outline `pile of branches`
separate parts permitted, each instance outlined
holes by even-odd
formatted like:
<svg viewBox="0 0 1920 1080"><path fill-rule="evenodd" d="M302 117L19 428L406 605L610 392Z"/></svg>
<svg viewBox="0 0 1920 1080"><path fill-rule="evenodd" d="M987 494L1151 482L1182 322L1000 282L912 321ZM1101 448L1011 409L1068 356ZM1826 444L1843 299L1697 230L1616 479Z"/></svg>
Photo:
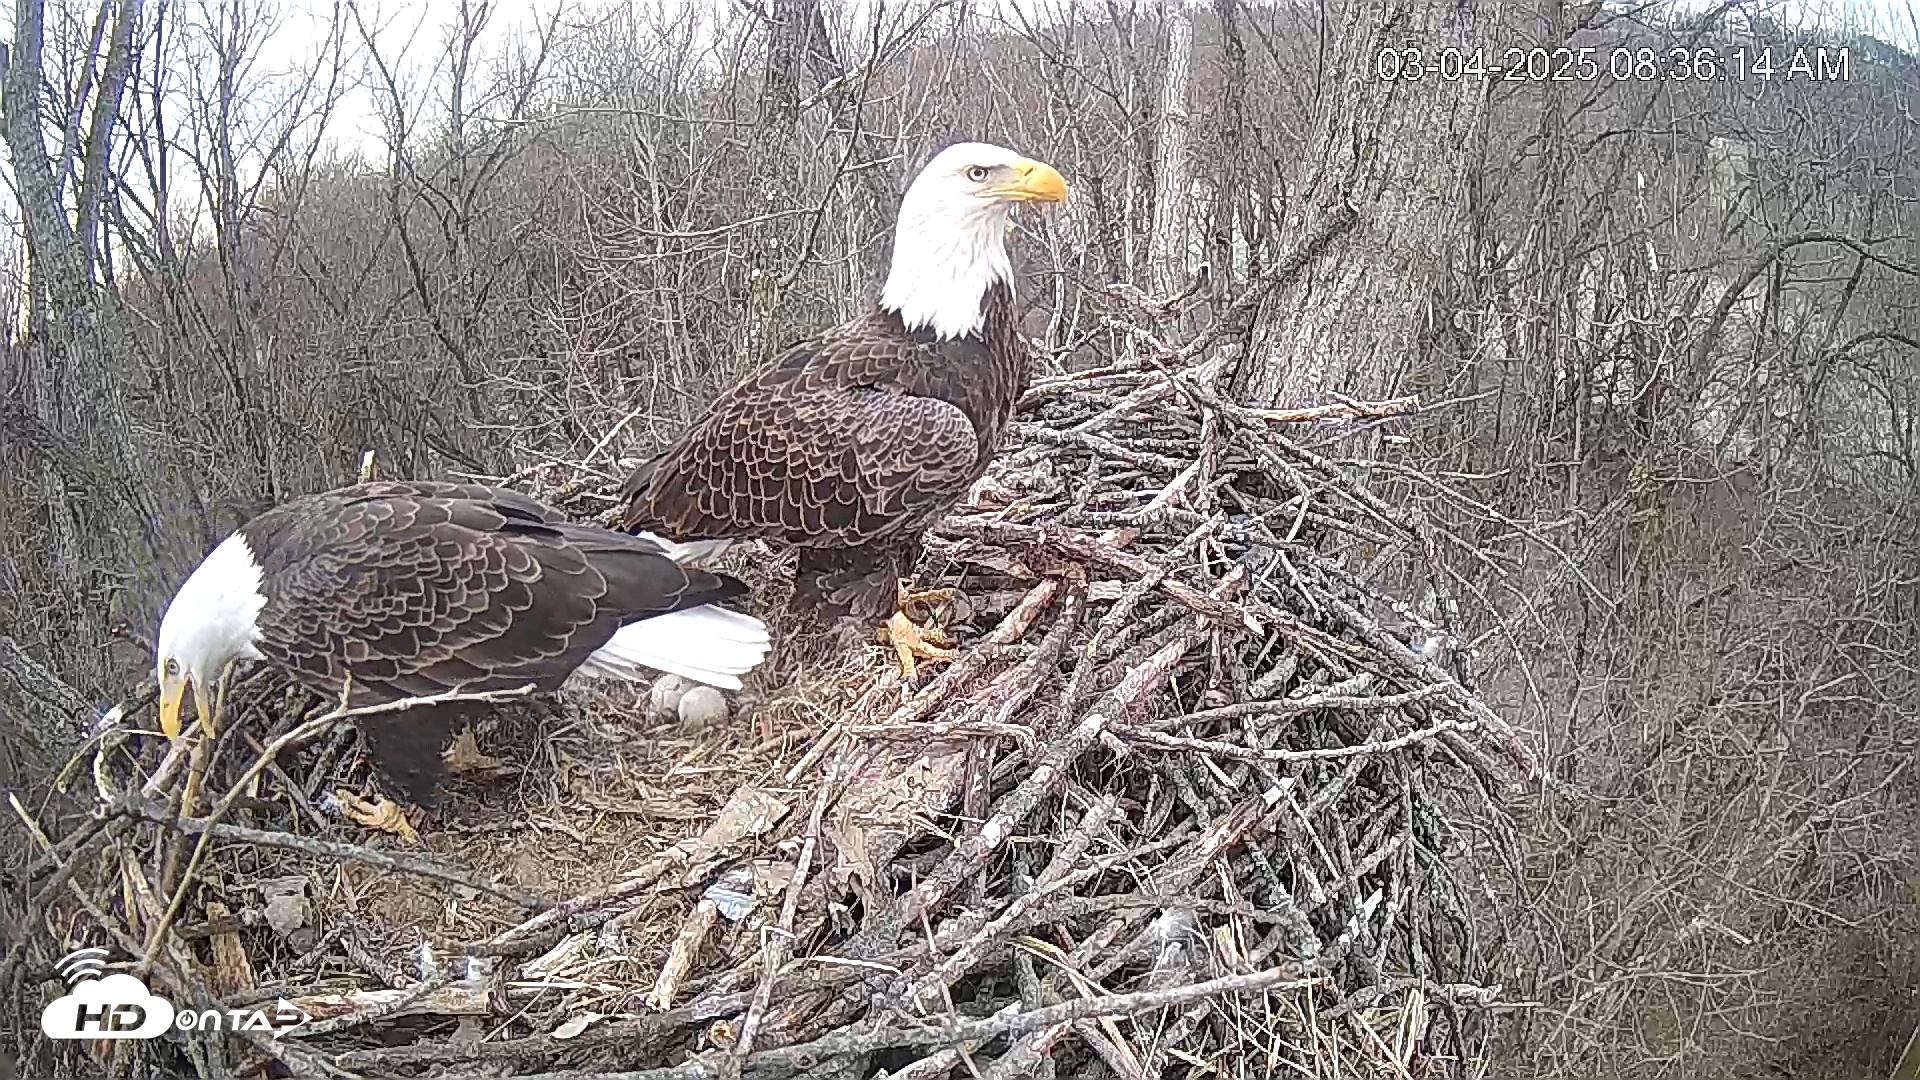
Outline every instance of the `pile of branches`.
<svg viewBox="0 0 1920 1080"><path fill-rule="evenodd" d="M1147 347L1131 362L1039 380L1026 396L1011 445L963 507L929 535L919 615L945 627L959 656L907 683L874 651L834 687L828 722L796 761L732 792L696 835L602 870L611 883L568 898L529 895L496 869L374 844L285 791L316 795L343 765L341 708L298 708L272 683L245 683L229 710L269 714L268 726L159 757L120 727L99 735L65 780L97 794L97 813L45 847L32 879L48 922L108 935L162 993L203 1008L279 1001L310 1018L294 1029L105 1046L109 1055L178 1054L198 1075L623 1077L627 1080L1089 1076L1451 1075L1474 1068L1488 1033L1487 891L1480 869L1511 855L1498 793L1532 764L1511 731L1476 695L1441 556L1453 541L1420 516L1381 499L1332 448L1417 410L1413 400L1254 411L1217 396L1212 365ZM299 949L261 946L277 920L272 889L257 890L276 855L308 867L354 862L449 889L485 914L486 933L421 944L403 969L320 896ZM588 512L612 496L601 481L573 480L546 494ZM213 870L228 892L189 886Z"/></svg>

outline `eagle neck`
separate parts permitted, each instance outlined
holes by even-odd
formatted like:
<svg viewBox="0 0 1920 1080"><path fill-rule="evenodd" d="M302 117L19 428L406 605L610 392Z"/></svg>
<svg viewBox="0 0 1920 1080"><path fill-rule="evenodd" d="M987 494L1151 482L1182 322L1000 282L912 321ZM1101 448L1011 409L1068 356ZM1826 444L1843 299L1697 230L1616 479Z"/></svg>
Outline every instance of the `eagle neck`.
<svg viewBox="0 0 1920 1080"><path fill-rule="evenodd" d="M958 227L933 228L904 206L896 231L892 264L880 298L881 308L898 315L908 331L930 330L939 341L983 334L988 294L996 285L1010 290L1013 274L1006 243L1007 223L1004 211L990 209L977 212Z"/></svg>

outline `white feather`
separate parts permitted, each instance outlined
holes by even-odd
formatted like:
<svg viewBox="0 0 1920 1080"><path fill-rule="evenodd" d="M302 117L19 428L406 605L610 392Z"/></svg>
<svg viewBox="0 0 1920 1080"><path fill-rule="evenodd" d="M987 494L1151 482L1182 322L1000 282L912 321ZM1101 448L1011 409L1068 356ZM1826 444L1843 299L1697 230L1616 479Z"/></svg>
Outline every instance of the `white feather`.
<svg viewBox="0 0 1920 1080"><path fill-rule="evenodd" d="M740 689L740 676L761 664L770 648L770 635L759 619L705 604L626 625L576 669L581 675L644 682L662 671L723 689Z"/></svg>
<svg viewBox="0 0 1920 1080"><path fill-rule="evenodd" d="M215 548L183 583L163 615L156 645L162 673L169 659L205 693L211 693L223 667L233 659L260 659L255 642L258 617L267 600L262 590L263 570L243 534L237 531Z"/></svg>
<svg viewBox="0 0 1920 1080"><path fill-rule="evenodd" d="M731 539L723 539L676 542L650 532L637 533L640 538L656 543L675 563L683 565L700 563L717 556L737 542Z"/></svg>

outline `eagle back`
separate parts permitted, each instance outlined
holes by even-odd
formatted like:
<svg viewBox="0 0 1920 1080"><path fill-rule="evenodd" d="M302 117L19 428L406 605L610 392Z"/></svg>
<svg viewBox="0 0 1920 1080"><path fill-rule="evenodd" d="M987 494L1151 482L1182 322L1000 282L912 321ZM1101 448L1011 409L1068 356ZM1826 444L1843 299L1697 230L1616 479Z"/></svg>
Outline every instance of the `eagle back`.
<svg viewBox="0 0 1920 1080"><path fill-rule="evenodd" d="M358 697L387 700L448 689L537 682L544 690L559 685L573 665L612 635L620 621L603 601L610 583L593 561L563 540L561 526L538 520L543 507L532 500L498 501L436 485L345 488L290 501L241 527L263 570L262 590L268 601L260 616L257 644L265 655L320 692L332 692L352 669Z"/></svg>

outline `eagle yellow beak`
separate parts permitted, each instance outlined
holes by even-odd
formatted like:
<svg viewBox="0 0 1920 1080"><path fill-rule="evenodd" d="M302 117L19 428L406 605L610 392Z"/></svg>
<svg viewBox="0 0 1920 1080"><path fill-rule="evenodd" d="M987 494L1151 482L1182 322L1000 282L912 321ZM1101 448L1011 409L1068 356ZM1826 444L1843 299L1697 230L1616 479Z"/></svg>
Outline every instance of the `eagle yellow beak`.
<svg viewBox="0 0 1920 1080"><path fill-rule="evenodd" d="M187 684L185 678L178 681L163 680L161 684L159 703L159 718L161 731L170 739L177 738L181 730L181 711L184 694Z"/></svg>
<svg viewBox="0 0 1920 1080"><path fill-rule="evenodd" d="M996 193L1021 202L1065 202L1069 190L1067 182L1060 172L1052 166L1036 160L1021 158L1012 165L1016 180Z"/></svg>

